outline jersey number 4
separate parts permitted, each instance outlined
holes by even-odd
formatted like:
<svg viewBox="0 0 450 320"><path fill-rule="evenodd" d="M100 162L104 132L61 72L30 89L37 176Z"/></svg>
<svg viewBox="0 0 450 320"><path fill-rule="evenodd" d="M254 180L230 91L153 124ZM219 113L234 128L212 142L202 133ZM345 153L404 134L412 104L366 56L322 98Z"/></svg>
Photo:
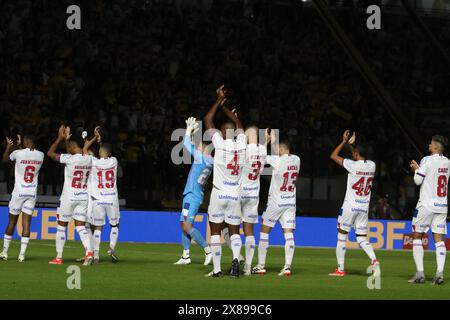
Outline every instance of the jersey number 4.
<svg viewBox="0 0 450 320"><path fill-rule="evenodd" d="M238 163L239 157L237 153L234 153L234 157L233 158L227 165L227 169L231 170L231 175L237 175L239 174L239 170L240 168Z"/></svg>
<svg viewBox="0 0 450 320"><path fill-rule="evenodd" d="M352 187L352 189L356 190L356 195L361 196L365 195L365 196L369 195L370 192L372 187L373 178L367 178L367 180L363 177L362 176Z"/></svg>

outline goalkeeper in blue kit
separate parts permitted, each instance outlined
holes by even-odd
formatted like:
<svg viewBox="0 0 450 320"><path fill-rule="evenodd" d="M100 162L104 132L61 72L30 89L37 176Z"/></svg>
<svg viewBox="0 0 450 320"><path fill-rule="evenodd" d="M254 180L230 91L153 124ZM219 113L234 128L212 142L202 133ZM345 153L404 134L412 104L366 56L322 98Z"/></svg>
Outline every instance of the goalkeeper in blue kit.
<svg viewBox="0 0 450 320"><path fill-rule="evenodd" d="M191 167L183 194L183 201L181 215L180 219L182 232L182 239L183 253L181 257L175 264L182 265L191 263L190 254L191 239L204 249L205 253L205 258L204 265L208 265L211 261L212 257L211 250L205 239L197 229L193 226L195 217L201 204L202 204L204 195L204 187L212 171L213 165L213 158L205 152L206 147L202 142L196 147L190 137L198 130L198 124L195 118L191 117L186 120L187 127L183 142L184 146L195 159Z"/></svg>

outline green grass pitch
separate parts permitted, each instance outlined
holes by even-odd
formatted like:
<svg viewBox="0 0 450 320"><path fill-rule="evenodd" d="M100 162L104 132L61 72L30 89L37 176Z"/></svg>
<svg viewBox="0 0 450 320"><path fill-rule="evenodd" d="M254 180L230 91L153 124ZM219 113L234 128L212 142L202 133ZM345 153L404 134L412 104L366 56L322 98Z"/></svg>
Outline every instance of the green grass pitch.
<svg viewBox="0 0 450 320"><path fill-rule="evenodd" d="M369 290L366 285L367 277L365 271L368 265L368 259L361 250L348 250L346 259L347 277L339 278L327 276L335 268L335 258L334 249L296 248L292 277L279 277L277 273L284 263L284 247L270 247L267 262L268 273L264 276L256 275L234 279L227 276L221 279L205 278L203 275L211 270L211 266L203 267L203 253L197 246L193 246L191 255L193 264L185 266L176 266L172 263L178 259L181 251L180 246L174 245L127 243L119 243L117 253L121 260L113 265L106 254L101 255L101 264L88 267L81 267L81 290L69 290L65 284L69 275L65 272L69 265L80 265L74 261L83 254L80 242L67 241L63 266L48 265L48 261L54 256L54 241L31 241L28 250L26 263L20 263L16 260L19 247L19 241L13 241L9 253L9 261L0 261L0 299L191 299L398 299L450 299L450 282L440 286L433 286L429 283L418 285L408 284L407 280L415 271L411 251L378 251L377 255L381 263L382 273L380 290ZM435 273L435 253L430 251L425 253L425 269L429 280ZM223 246L223 271L228 269L231 257L230 249ZM450 280L450 275L447 267L446 278ZM106 244L102 244L103 252L106 248Z"/></svg>

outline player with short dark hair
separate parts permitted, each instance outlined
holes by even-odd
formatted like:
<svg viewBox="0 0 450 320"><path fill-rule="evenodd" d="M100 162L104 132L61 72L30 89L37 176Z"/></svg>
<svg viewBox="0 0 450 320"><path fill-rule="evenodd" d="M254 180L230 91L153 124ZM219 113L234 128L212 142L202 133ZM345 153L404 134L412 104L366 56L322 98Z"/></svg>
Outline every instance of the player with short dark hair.
<svg viewBox="0 0 450 320"><path fill-rule="evenodd" d="M9 204L9 220L4 237L4 245L3 250L0 254L0 260L8 260L8 251L19 216L22 212L22 223L21 246L18 261L25 262L25 255L30 236L30 229L31 221L36 201L39 172L44 160L44 154L35 148L34 136L28 132L22 138L18 134L17 149L13 151L14 143L12 139L6 137L6 148L3 157L3 163L15 162L15 183Z"/></svg>
<svg viewBox="0 0 450 320"><path fill-rule="evenodd" d="M448 142L447 138L440 135L434 135L431 140L428 150L431 155L424 157L421 161L419 166L414 159L410 165L411 169L414 174L414 181L416 185L420 186L420 194L412 222L413 234L413 256L416 266L417 273L408 281L411 283L425 283L425 278L423 260L424 253L422 239L424 235L430 228L433 234L436 250L436 255L437 269L432 284L438 285L443 284L444 280L443 274L446 255L446 246L444 240L447 230L448 198L447 200L448 181L450 169L450 160L443 155L447 146Z"/></svg>
<svg viewBox="0 0 450 320"><path fill-rule="evenodd" d="M265 274L266 270L265 266L267 253L269 246L269 235L276 223L280 222L283 232L285 240L285 263L278 276L290 276L292 272L291 269L295 248L294 231L296 227L296 185L301 163L300 158L296 155L291 154L290 149L290 143L287 141L280 141L276 135L275 130L271 130L270 135L266 130L266 141L270 141L275 154L267 156L267 162L273 169L268 198L267 207L262 216L261 223L260 237L258 248L258 264L252 269L251 273L256 274Z"/></svg>
<svg viewBox="0 0 450 320"><path fill-rule="evenodd" d="M83 155L83 140L81 136L73 136L70 132L70 128L63 125L59 128L57 138L51 146L47 154L52 159L65 165L65 175L64 184L60 199L60 204L57 210L58 223L56 237L56 246L57 256L48 263L53 264L63 264L62 256L66 238L66 231L68 223L73 219L75 223L75 228L79 235L85 249L85 257L83 265L87 266L91 264L93 259L93 254L91 246L91 235L86 229L85 225L87 217L88 203L88 197L87 186L89 177L91 170L91 155ZM62 141L65 141L67 153L61 154L55 152Z"/></svg>
<svg viewBox="0 0 450 320"><path fill-rule="evenodd" d="M348 172L346 195L341 209L340 209L337 226L338 232L338 239L336 249L337 262L338 266L334 272L329 274L331 276L346 276L344 265L345 261L346 245L348 234L355 227L356 239L359 245L365 252L371 260L372 269L375 276L379 276L380 272L380 265L377 259L372 246L367 239L367 233L368 215L372 185L376 169L376 164L372 161L367 159L367 149L363 144L355 145L356 137L355 132L350 138L350 131L346 130L343 135L342 141L333 151L329 158L339 165L344 167ZM339 155L345 145L349 145L352 151L352 159L345 159Z"/></svg>
<svg viewBox="0 0 450 320"><path fill-rule="evenodd" d="M221 264L221 230L223 227L223 221L227 224L230 235L231 248L233 253L233 258L230 273L231 277L239 278L239 260L242 242L239 231L242 220L242 214L240 209L239 192L241 184L242 164L244 162L246 146L246 137L243 131L242 123L234 113L224 105L226 98L226 90L223 85L216 90L217 99L204 118L204 123L207 130L211 130L215 129L214 122L214 117L219 107L224 112L230 121L221 126L221 130L214 130L211 136L212 142L214 147L213 184L208 211L211 230L211 239L210 244L213 257L213 271L206 276L217 277L222 277Z"/></svg>

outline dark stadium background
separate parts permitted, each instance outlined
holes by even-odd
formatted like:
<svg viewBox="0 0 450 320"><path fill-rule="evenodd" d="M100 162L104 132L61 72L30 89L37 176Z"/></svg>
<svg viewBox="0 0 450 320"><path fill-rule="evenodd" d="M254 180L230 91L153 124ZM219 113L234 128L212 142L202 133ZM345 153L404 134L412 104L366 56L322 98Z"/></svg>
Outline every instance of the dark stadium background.
<svg viewBox="0 0 450 320"><path fill-rule="evenodd" d="M170 157L172 130L184 127L184 120L189 116L202 117L214 99L214 88L223 83L233 90L233 97L244 125L254 123L262 127L278 128L292 143L294 152L302 158L298 194L298 215L335 216L345 193L345 171L329 161L329 155L345 128L356 130L360 138L371 145L371 157L378 164L370 215L374 217L410 219L418 191L409 172L410 159L421 160L417 150L390 115L386 108L330 31L313 3L298 1L211 1L137 1L127 0L101 1L19 0L2 1L0 13L0 126L3 152L5 138L32 127L38 135L38 146L45 153L62 122L81 132L83 128L91 133L95 125L101 125L106 139L113 143L114 151L120 162L119 189L129 208L146 209L178 210L189 165L172 165ZM365 10L370 1L329 1L330 11L398 107L401 118L409 121L408 129L423 139L417 145L424 155L430 135L437 133L450 137L450 66L448 62L450 43L450 7L448 1L431 1L429 9L420 8L425 2L408 2L416 14L409 14L400 2L382 3L382 30L367 30ZM59 195L63 181L63 167L47 159L40 174L41 194ZM77 3L82 9L82 29L71 31L66 28L66 6ZM6 196L12 189L14 180L12 167L2 166L0 172L0 193ZM262 178L262 208L267 197L269 179ZM434 43L426 33L427 29L436 38Z"/></svg>

